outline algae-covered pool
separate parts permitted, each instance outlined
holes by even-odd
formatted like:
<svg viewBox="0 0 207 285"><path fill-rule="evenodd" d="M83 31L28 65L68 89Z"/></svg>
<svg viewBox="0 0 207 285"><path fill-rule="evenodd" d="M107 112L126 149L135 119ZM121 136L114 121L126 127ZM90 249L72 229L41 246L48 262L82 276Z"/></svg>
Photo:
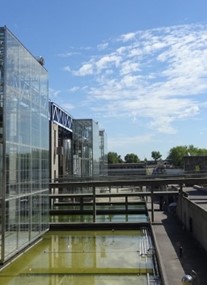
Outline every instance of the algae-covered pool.
<svg viewBox="0 0 207 285"><path fill-rule="evenodd" d="M67 231L55 232L51 231L44 235L42 240L31 249L24 253L18 258L0 272L0 284L5 285L65 285L120 285L128 284L133 285L161 284L157 275L154 260L154 250L151 242L151 238L147 230L143 228L138 230L126 231L115 230L107 231Z"/></svg>

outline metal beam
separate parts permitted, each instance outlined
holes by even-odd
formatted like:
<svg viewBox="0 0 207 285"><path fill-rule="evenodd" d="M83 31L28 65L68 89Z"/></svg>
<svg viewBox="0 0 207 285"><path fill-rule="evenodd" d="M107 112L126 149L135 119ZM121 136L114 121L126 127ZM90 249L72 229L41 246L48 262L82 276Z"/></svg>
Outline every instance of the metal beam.
<svg viewBox="0 0 207 285"><path fill-rule="evenodd" d="M177 176L179 177L157 178L158 177L151 178L133 179L118 180L116 179L112 180L111 178L109 179L104 180L82 181L74 181L60 182L50 183L49 185L50 189L54 188L58 188L79 187L97 187L124 186L152 186L171 185L190 184L194 185L195 184L199 185L200 184L207 184L207 175L200 177L183 177Z"/></svg>
<svg viewBox="0 0 207 285"><path fill-rule="evenodd" d="M96 198L116 197L130 197L151 196L151 191L146 192L146 191L144 192L136 192L130 193L132 192L126 193L98 193L96 194ZM75 198L73 197L82 198L93 198L93 193L76 193L78 194L72 193L65 193L63 194L50 194L49 197L50 199L57 198ZM153 191L153 195L155 196L164 195L175 195L179 193L178 189L177 191Z"/></svg>

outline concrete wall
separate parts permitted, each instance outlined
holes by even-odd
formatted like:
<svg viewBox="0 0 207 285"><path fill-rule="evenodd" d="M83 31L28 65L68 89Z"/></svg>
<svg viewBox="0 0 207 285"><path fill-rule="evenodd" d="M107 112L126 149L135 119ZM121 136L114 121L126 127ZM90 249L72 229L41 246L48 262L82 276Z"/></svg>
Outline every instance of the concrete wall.
<svg viewBox="0 0 207 285"><path fill-rule="evenodd" d="M178 213L179 218L182 222L184 227L189 231L190 231L195 238L204 248L207 252L207 214L206 210L198 205L194 202L185 197L180 196L178 200L177 215Z"/></svg>

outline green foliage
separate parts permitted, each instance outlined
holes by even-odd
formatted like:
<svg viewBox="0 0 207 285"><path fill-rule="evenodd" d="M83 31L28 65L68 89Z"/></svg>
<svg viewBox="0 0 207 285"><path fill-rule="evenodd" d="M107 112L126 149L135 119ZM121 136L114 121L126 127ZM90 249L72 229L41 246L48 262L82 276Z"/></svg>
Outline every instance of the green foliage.
<svg viewBox="0 0 207 285"><path fill-rule="evenodd" d="M157 163L157 159L158 161L162 156L159 151L153 151L151 152L151 156Z"/></svg>
<svg viewBox="0 0 207 285"><path fill-rule="evenodd" d="M184 165L183 157L189 155L207 155L207 149L203 149L197 148L192 145L188 145L190 146L177 146L170 149L169 154L167 158L168 160L172 161L173 165L177 167L183 167Z"/></svg>
<svg viewBox="0 0 207 285"><path fill-rule="evenodd" d="M140 160L136 154L132 153L128 154L124 157L126 163L138 163Z"/></svg>
<svg viewBox="0 0 207 285"><path fill-rule="evenodd" d="M109 152L108 155L108 163L110 164L117 163L121 163L124 161L120 158L122 157L115 152Z"/></svg>
<svg viewBox="0 0 207 285"><path fill-rule="evenodd" d="M200 155L207 155L207 149L201 148L197 148L192 145L187 146L185 145L183 146L177 146L170 149L168 157L166 159L172 162L172 164L176 167L182 167L184 166L184 162L183 157L189 155L193 156L195 155L199 156ZM109 152L108 155L108 162L109 164L126 162L127 163L136 163L141 162L139 158L136 154L132 153L126 154L124 158L124 162L120 155L115 152ZM152 159L153 159L157 162L162 156L159 151L152 151L151 154ZM145 157L144 161L147 162L147 160Z"/></svg>

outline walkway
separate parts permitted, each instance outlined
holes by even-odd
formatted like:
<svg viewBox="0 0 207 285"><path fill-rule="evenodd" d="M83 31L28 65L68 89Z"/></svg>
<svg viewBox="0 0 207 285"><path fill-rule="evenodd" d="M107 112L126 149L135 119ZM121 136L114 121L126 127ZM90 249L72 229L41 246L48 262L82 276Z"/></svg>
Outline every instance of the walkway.
<svg viewBox="0 0 207 285"><path fill-rule="evenodd" d="M165 285L180 285L182 284L181 280L184 275L189 273L193 270L196 272L199 278L199 284L196 279L193 284L198 285L207 285L207 254L199 245L193 238L191 234L183 230L182 226L175 216L167 215L161 211L155 211L154 220L152 227L157 245L161 263L163 270L163 276L165 281ZM179 255L179 249L181 245L183 249L183 255L181 258Z"/></svg>

